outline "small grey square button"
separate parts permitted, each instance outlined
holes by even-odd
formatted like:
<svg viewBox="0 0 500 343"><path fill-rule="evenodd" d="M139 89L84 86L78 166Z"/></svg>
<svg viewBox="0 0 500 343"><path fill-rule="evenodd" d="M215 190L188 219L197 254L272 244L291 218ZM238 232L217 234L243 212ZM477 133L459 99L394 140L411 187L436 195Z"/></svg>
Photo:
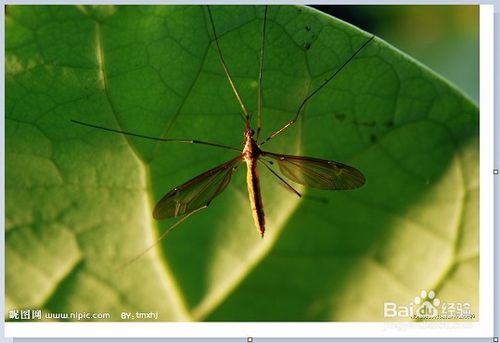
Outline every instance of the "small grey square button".
<svg viewBox="0 0 500 343"><path fill-rule="evenodd" d="M499 342L499 338L497 337L493 337L493 342Z"/></svg>
<svg viewBox="0 0 500 343"><path fill-rule="evenodd" d="M253 337L248 337L247 340L247 342L253 342Z"/></svg>
<svg viewBox="0 0 500 343"><path fill-rule="evenodd" d="M495 175L499 174L499 170L498 169L494 169L493 172Z"/></svg>

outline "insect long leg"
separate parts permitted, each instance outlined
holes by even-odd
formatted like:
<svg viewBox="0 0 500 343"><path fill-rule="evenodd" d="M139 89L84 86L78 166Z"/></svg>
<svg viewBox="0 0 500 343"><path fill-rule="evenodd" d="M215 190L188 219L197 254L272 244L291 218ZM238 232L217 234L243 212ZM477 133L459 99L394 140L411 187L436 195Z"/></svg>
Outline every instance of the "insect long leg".
<svg viewBox="0 0 500 343"><path fill-rule="evenodd" d="M189 139L181 139L165 138L161 138L144 135L105 127L83 122L76 120L71 120L71 122L81 125L93 128L99 129L110 132L122 134L135 137L157 141L166 142L182 143L193 144L206 145L221 148L237 151L241 153L241 149L221 144L211 142Z"/></svg>
<svg viewBox="0 0 500 343"><path fill-rule="evenodd" d="M319 203L326 204L329 202L327 198L313 195L306 194L304 195L300 193L292 186L282 177L278 174L270 167L273 163L270 161L261 158L261 159L258 160L261 161L264 165L273 175L277 177L283 186L288 190L305 200L311 200Z"/></svg>
<svg viewBox="0 0 500 343"><path fill-rule="evenodd" d="M238 101L243 112L242 116L248 126L249 124L249 119L250 119L248 111L233 80L225 62L218 40L217 36L214 22L212 14L209 6L207 4L207 8L214 37L215 42L219 57L220 60L225 73L233 91Z"/></svg>
<svg viewBox="0 0 500 343"><path fill-rule="evenodd" d="M299 192L292 186L283 178L272 169L272 168L267 164L271 162L261 159L257 160L262 163L274 176L278 178L279 181L285 188L293 193L295 193L298 197L302 197L302 194Z"/></svg>
<svg viewBox="0 0 500 343"><path fill-rule="evenodd" d="M260 52L259 72L258 87L258 98L257 123L256 140L258 141L260 135L261 129L261 122L262 100L262 87L263 75L264 53L265 40L266 26L268 6L265 5L263 26L262 31L261 47Z"/></svg>
<svg viewBox="0 0 500 343"><path fill-rule="evenodd" d="M123 268L127 266L136 261L161 242L163 239L168 234L179 225L186 220L192 215L208 207L208 204L204 206L190 212L185 215L173 224L164 232L163 232L155 242L140 253L131 259L121 266L121 268Z"/></svg>
<svg viewBox="0 0 500 343"><path fill-rule="evenodd" d="M281 133L296 122L303 109L307 102L325 86L349 64L361 50L369 44L373 40L374 36L371 36L368 40L361 45L337 70L319 86L314 90L303 100L299 106L297 111L294 117L282 127L273 133L258 145L261 146Z"/></svg>

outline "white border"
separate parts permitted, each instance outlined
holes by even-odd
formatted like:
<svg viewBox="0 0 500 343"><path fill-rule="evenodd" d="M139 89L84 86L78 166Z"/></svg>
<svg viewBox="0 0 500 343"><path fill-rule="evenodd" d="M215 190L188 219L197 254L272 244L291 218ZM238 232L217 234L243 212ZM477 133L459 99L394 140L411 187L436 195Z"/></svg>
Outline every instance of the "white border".
<svg viewBox="0 0 500 343"><path fill-rule="evenodd" d="M410 323L354 322L339 323L331 322L233 322L213 323L205 322L173 322L159 323L155 322L139 323L127 322L105 323L37 323L11 322L5 323L5 332L7 337L22 337L26 338L43 337L76 337L80 338L99 337L123 337L134 338L139 337L156 338L160 337L179 338L239 338L243 337L278 338L319 338L342 337L400 337L409 338L416 337L420 338L451 337L492 337L492 329L488 331L488 326L483 322L472 323L452 323L436 322Z"/></svg>
<svg viewBox="0 0 500 343"><path fill-rule="evenodd" d="M5 336L10 337L158 337L213 338L244 337L295 338L344 337L493 337L493 199L493 155L492 151L494 144L493 106L494 94L493 50L494 9L493 5L480 5L480 190L480 300L479 321L470 323L441 323L384 323L362 322L333 323L327 322L276 322L272 323L262 322L207 323L203 322L187 323L183 322L153 323L118 322L112 323L38 323L5 322Z"/></svg>
<svg viewBox="0 0 500 343"><path fill-rule="evenodd" d="M483 327L482 335L490 338L494 336L493 322L494 318L494 300L493 296L494 274L494 196L494 176L493 172L494 166L494 48L494 5L480 5L480 12L480 174L480 186L479 190L480 198L480 272L479 276L480 322Z"/></svg>

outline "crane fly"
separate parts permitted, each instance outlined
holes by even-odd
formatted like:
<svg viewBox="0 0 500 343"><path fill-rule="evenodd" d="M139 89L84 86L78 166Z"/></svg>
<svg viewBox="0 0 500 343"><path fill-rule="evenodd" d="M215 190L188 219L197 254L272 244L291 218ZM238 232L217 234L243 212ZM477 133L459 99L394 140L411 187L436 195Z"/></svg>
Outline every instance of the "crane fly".
<svg viewBox="0 0 500 343"><path fill-rule="evenodd" d="M251 117L226 64L219 42L211 9L207 5L207 10L216 49L222 68L240 107L245 126L243 145L243 149L211 142L189 139L160 138L108 128L75 120L71 122L94 128L136 137L164 142L171 142L197 144L238 151L238 155L230 160L205 172L174 188L163 196L154 207L153 216L157 221L173 217L179 219L161 235L157 243L169 232L193 214L208 207L212 200L226 189L233 175L241 164L245 163L247 168L247 186L253 220L262 238L266 229L265 217L259 177L259 166L265 166L282 186L299 197L303 196L288 181L310 187L325 190L348 190L361 187L365 182L364 174L355 168L339 162L310 157L274 153L263 150L262 146L295 124L307 102L347 66L372 40L372 36L359 46L351 56L301 102L299 107L292 119L259 143L259 138L262 126L262 92L267 13L269 8L264 6L264 17L262 26L258 78L257 130L253 130L250 123ZM272 168L277 165L281 175Z"/></svg>

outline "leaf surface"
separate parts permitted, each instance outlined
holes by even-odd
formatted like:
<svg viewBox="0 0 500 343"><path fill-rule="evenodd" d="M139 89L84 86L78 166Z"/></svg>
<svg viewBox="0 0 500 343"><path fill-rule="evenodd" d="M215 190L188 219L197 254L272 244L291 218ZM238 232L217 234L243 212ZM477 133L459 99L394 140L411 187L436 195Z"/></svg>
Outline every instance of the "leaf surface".
<svg viewBox="0 0 500 343"><path fill-rule="evenodd" d="M471 302L473 312L478 313L478 107L445 80L377 37L341 73L309 102L298 124L264 146L276 153L310 156L342 162L362 170L367 182L360 190L329 192L300 189L307 195L301 200L288 193L264 167L260 172L268 226L263 240L253 225L242 167L236 172L230 185L211 205L175 229L160 245L130 265L122 265L148 247L173 221L156 221L151 217L154 204L172 188L235 156L236 152L201 146L152 142L70 124L73 119L152 136L197 139L241 147L244 128L237 104L218 59L204 6L134 6L112 7L46 6L9 6L6 27L6 308L39 308L45 311L106 311L118 322L121 311L159 311L160 320L287 321L383 321L383 302L409 303L423 289L434 289L441 300ZM263 138L272 133L292 117L303 98L339 67L370 35L346 23L305 7L271 6L269 14L264 71ZM263 6L213 7L214 18L224 57L250 111L256 113L258 64Z"/></svg>

